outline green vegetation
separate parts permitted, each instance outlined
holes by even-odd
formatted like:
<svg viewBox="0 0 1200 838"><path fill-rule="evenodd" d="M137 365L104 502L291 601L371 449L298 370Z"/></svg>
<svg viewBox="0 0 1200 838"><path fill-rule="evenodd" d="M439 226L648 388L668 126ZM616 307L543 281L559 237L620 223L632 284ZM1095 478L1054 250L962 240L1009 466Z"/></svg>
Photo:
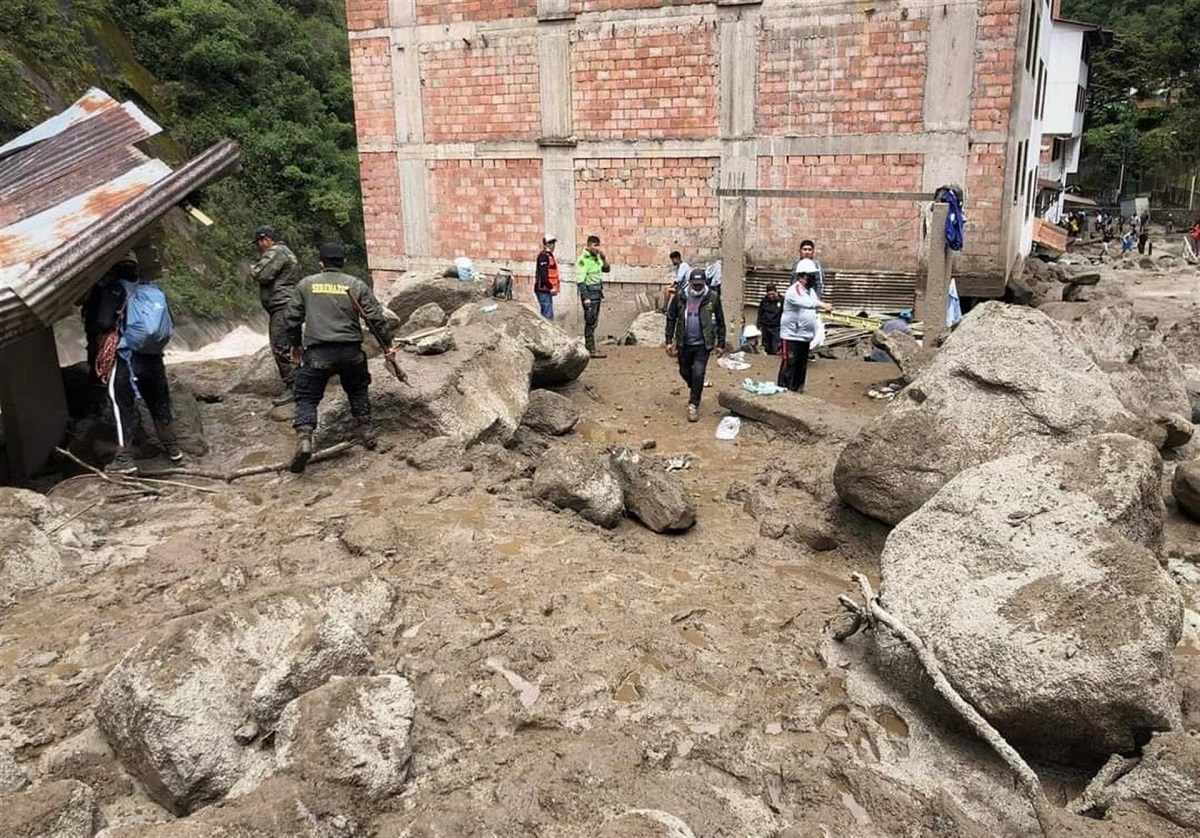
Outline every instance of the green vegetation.
<svg viewBox="0 0 1200 838"><path fill-rule="evenodd" d="M166 130L153 149L174 165L228 136L242 147L242 171L209 188L194 202L217 222L212 228L172 224L164 251L164 283L179 309L203 316L250 310L257 305L257 290L246 274L247 263L255 256L249 234L264 222L278 226L306 265L315 268L315 250L320 241L342 240L351 261L364 253L348 49L343 4L337 0L73 0L0 0L0 139L11 137L48 115L39 86L69 103L92 84L139 103Z"/></svg>
<svg viewBox="0 0 1200 838"><path fill-rule="evenodd" d="M1097 23L1111 31L1107 45L1093 53L1081 180L1085 187L1112 193L1121 186L1124 197L1154 191L1159 205L1187 207L1189 178L1200 169L1200 0L1174 0L1149 4L1131 0L1063 0L1063 13L1067 18Z"/></svg>

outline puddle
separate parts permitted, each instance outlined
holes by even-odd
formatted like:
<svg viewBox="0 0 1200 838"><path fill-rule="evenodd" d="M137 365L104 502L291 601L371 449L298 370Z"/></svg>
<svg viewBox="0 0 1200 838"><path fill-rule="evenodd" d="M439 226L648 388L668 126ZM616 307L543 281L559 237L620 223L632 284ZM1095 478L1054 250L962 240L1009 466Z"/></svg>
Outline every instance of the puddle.
<svg viewBox="0 0 1200 838"><path fill-rule="evenodd" d="M686 571L679 569L674 569L671 571L671 575L676 581L683 582L692 581L694 577Z"/></svg>
<svg viewBox="0 0 1200 838"><path fill-rule="evenodd" d="M654 656L648 654L641 659L640 663L644 666L648 666L653 668L664 674L669 671L667 666Z"/></svg>
<svg viewBox="0 0 1200 838"><path fill-rule="evenodd" d="M1178 644L1175 649L1175 654L1181 656L1187 657L1200 656L1200 648L1186 641Z"/></svg>
<svg viewBox="0 0 1200 838"><path fill-rule="evenodd" d="M895 711L890 708L885 708L878 711L875 716L875 720L881 725L891 738L898 739L907 739L909 736L909 727L905 721Z"/></svg>
<svg viewBox="0 0 1200 838"><path fill-rule="evenodd" d="M638 701L641 697L638 688L638 677L636 672L626 677L618 689L614 694L614 700L627 703Z"/></svg>
<svg viewBox="0 0 1200 838"><path fill-rule="evenodd" d="M495 550L502 555L507 556L516 556L520 554L525 546L524 542L519 539L514 539L509 541L499 543L495 545Z"/></svg>
<svg viewBox="0 0 1200 838"><path fill-rule="evenodd" d="M243 457L238 463L237 468L245 468L265 465L273 461L271 457L267 452L261 451L254 451Z"/></svg>
<svg viewBox="0 0 1200 838"><path fill-rule="evenodd" d="M491 587L499 589L504 589L511 588L512 584L502 577L492 574L486 577L486 580Z"/></svg>
<svg viewBox="0 0 1200 838"><path fill-rule="evenodd" d="M575 433L592 443L608 443L615 442L618 436L616 432L592 420L586 418L579 420L575 427Z"/></svg>
<svg viewBox="0 0 1200 838"><path fill-rule="evenodd" d="M51 673L60 679L65 680L73 677L81 671L81 667L72 663L60 663L51 668Z"/></svg>
<svg viewBox="0 0 1200 838"><path fill-rule="evenodd" d="M825 667L823 663L819 660L814 658L804 657L801 662L801 671L806 674L815 674L819 672L824 671Z"/></svg>
<svg viewBox="0 0 1200 838"><path fill-rule="evenodd" d="M702 648L707 646L707 639L703 633L697 629L689 627L681 630L682 636L691 644Z"/></svg>
<svg viewBox="0 0 1200 838"><path fill-rule="evenodd" d="M766 697L777 697L786 695L792 691L794 687L791 685L773 685L765 688L764 693Z"/></svg>
<svg viewBox="0 0 1200 838"><path fill-rule="evenodd" d="M585 594L581 597L588 612L594 615L600 611L600 602L594 595Z"/></svg>
<svg viewBox="0 0 1200 838"><path fill-rule="evenodd" d="M830 676L826 681L824 692L827 697L833 700L838 701L844 700L847 696L847 692L844 678L840 676Z"/></svg>

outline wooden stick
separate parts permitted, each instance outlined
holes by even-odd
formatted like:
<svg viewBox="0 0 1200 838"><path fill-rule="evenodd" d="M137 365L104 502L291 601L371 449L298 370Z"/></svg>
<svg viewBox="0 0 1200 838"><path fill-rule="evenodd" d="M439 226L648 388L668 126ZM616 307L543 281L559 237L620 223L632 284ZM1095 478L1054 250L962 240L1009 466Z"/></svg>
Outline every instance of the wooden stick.
<svg viewBox="0 0 1200 838"><path fill-rule="evenodd" d="M245 477L278 472L286 470L290 467L290 461L280 462L243 468L224 473L186 468L174 468L145 473L143 476L149 479L176 476L198 477L229 482ZM308 464L320 462L338 456L354 447L354 442L344 441L314 453Z"/></svg>
<svg viewBox="0 0 1200 838"><path fill-rule="evenodd" d="M1037 775L1021 756L979 712L959 694L946 677L939 661L923 640L904 623L885 609L874 594L869 581L863 574L855 573L852 578L858 585L866 603L863 608L843 597L839 601L854 614L865 618L865 622L873 628L880 623L910 647L933 682L934 688L985 742L994 750L1016 775L1032 805L1043 836L1050 836L1055 825L1055 816Z"/></svg>
<svg viewBox="0 0 1200 838"><path fill-rule="evenodd" d="M52 535L65 526L87 512L93 509L104 502L104 498L101 498L84 507L61 522L46 531L46 535Z"/></svg>
<svg viewBox="0 0 1200 838"><path fill-rule="evenodd" d="M106 482L116 486L132 486L140 488L146 493L157 495L161 494L160 490L123 475L110 475L88 464L67 450L56 446L55 451L69 459Z"/></svg>
<svg viewBox="0 0 1200 838"><path fill-rule="evenodd" d="M218 494L220 490L212 488L198 486L182 482L169 480L153 477L142 477L141 479L148 483L155 483L163 485L185 488L203 493Z"/></svg>

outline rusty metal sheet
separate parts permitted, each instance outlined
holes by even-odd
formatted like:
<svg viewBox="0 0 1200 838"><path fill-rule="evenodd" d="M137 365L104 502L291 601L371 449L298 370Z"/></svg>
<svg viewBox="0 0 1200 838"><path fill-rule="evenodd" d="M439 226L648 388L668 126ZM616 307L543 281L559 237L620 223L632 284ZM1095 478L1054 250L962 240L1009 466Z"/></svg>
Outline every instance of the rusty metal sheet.
<svg viewBox="0 0 1200 838"><path fill-rule="evenodd" d="M825 300L843 311L894 312L913 307L915 300L916 274L901 272L871 272L831 271L826 269ZM747 271L744 286L744 306L757 306L770 283L774 283L782 294L791 281L791 268L751 267Z"/></svg>
<svg viewBox="0 0 1200 838"><path fill-rule="evenodd" d="M37 125L0 147L0 158L34 145L59 134L74 125L111 110L118 109L125 111L128 115L140 124L148 137L160 133L162 129L133 103L119 103L102 90L95 88L91 88L69 108Z"/></svg>

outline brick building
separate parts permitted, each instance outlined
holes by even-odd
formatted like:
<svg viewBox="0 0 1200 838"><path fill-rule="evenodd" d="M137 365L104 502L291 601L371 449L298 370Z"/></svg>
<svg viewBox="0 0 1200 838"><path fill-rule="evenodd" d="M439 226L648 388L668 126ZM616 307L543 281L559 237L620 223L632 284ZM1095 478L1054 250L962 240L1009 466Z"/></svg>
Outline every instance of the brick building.
<svg viewBox="0 0 1200 838"><path fill-rule="evenodd" d="M966 192L969 242L955 269L963 295L998 295L1027 243L1033 208L1024 191L1035 183L1039 155L1017 152L1031 138L1040 64L1029 56L1047 51L1051 41L1034 43L1052 11L1048 0L801 2L794 0L347 0L369 263L378 283L407 271L440 268L458 254L528 277L544 229L558 235L560 260L570 261L593 231L603 237L616 292L663 281L669 250L680 249L693 264L723 258L728 296L738 291L746 264L786 266L794 260L800 238L813 237L831 270L921 273L924 221L935 188L958 183Z"/></svg>

